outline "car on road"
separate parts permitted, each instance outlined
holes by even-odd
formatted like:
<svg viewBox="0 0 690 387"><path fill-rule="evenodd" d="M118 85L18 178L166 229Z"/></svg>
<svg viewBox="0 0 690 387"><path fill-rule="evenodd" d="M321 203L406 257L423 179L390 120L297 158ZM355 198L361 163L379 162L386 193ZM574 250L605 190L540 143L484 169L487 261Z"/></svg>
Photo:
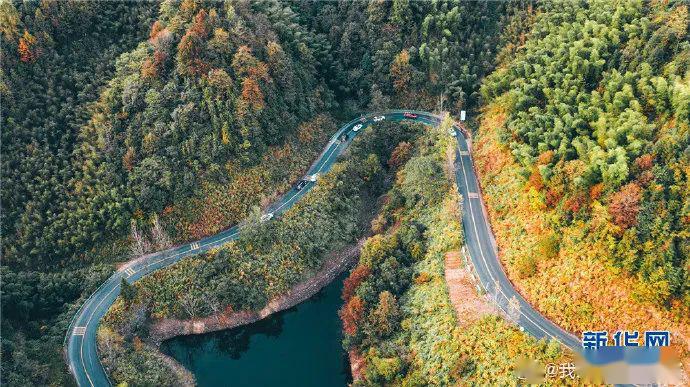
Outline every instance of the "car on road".
<svg viewBox="0 0 690 387"><path fill-rule="evenodd" d="M375 116L373 119L374 122L379 122L385 120L385 116Z"/></svg>
<svg viewBox="0 0 690 387"><path fill-rule="evenodd" d="M359 131L363 126L362 124L358 124L354 126L352 130L355 132Z"/></svg>
<svg viewBox="0 0 690 387"><path fill-rule="evenodd" d="M413 118L413 119L418 117L418 115L413 113L408 112L404 112L403 115L406 118Z"/></svg>
<svg viewBox="0 0 690 387"><path fill-rule="evenodd" d="M348 140L349 137L347 133L343 133L339 138L340 143L341 142L344 142Z"/></svg>
<svg viewBox="0 0 690 387"><path fill-rule="evenodd" d="M296 191L300 191L301 190L307 185L308 181L304 179L303 179L298 182L298 183L295 187Z"/></svg>
<svg viewBox="0 0 690 387"><path fill-rule="evenodd" d="M308 176L308 180L312 182L316 182L317 181L319 177L319 173L314 173L316 174L310 175Z"/></svg>
<svg viewBox="0 0 690 387"><path fill-rule="evenodd" d="M265 222L273 218L274 214L271 212L264 214L260 217L261 222Z"/></svg>
<svg viewBox="0 0 690 387"><path fill-rule="evenodd" d="M457 133L455 129L451 128L450 130L449 128L449 135L453 136L451 137L456 137L457 135Z"/></svg>

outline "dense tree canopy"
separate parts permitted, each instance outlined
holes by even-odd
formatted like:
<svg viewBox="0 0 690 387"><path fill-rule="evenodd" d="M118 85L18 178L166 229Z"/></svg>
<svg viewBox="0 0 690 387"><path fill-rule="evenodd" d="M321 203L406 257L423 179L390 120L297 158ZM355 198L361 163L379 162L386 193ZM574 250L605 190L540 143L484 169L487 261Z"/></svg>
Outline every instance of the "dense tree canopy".
<svg viewBox="0 0 690 387"><path fill-rule="evenodd" d="M560 224L593 219L590 202L606 204L613 228L593 229L588 237L594 240L613 239L609 246L615 263L650 283L658 284L662 277L665 284L656 296L648 295L654 301L667 305L673 298L690 300L688 284L690 255L688 239L690 202L688 191L690 156L690 55L688 5L681 2L645 4L641 2L614 3L605 1L587 3L544 4L523 46L486 80L482 88L485 99L507 106L508 119L500 134L515 158L530 175L529 182L543 197L546 205L557 210Z"/></svg>
<svg viewBox="0 0 690 387"><path fill-rule="evenodd" d="M606 244L606 258L647 285L636 295L663 307L690 305L689 280L690 51L688 35L688 6L683 2L579 2L407 1L183 1L144 2L16 1L0 0L2 131L2 174L0 230L2 234L3 385L60 383L70 378L58 353L65 328L76 307L120 261L217 232L249 216L287 188L304 172L337 125L361 112L395 107L456 110L500 106L505 114L499 137L517 163L532 207L552 211L546 232L537 236L533 253L523 254L518 265L522 280L538 274L539 255L556 260L563 245L559 230L581 224L586 238ZM258 307L320 264L326 245L352 240L364 195L379 195L395 180L384 210L371 224L375 234L390 228L397 209L413 210L440 203L445 194L441 165L433 155L419 151L414 135L390 126L391 134L358 144L358 165L346 162L324 181L339 201L329 201L321 190L300 207L319 238L292 223L290 214L277 225L259 225L234 247L202 259L191 259L157 275L161 281L127 287L128 307L140 327L147 315L189 317L209 314L220 305L242 308ZM405 373L412 384L432 369L452 379L436 359L413 371L397 356L411 348L422 356L436 356L420 332L412 330L405 348L378 345L397 338L420 299L430 275L411 272L428 252L426 226L410 217L396 232L371 239L356 270L346 284L344 317L348 345L370 347L371 381L386 383ZM103 333L103 340L137 358L145 369L160 363L144 345L116 342L118 329ZM469 359L463 374L481 382ZM138 382L167 384L170 375ZM343 230L339 240L324 234L331 229ZM413 314L419 323L446 325ZM138 302L144 296L156 296L151 305ZM280 274L271 275L268 266L282 267ZM320 215L312 206L318 205L331 211Z"/></svg>

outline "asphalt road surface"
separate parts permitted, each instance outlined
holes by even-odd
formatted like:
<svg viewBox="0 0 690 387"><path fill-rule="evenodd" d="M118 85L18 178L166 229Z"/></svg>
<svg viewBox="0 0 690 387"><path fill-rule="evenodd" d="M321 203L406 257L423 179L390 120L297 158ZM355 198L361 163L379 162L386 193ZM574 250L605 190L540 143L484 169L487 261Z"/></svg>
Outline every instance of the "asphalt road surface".
<svg viewBox="0 0 690 387"><path fill-rule="evenodd" d="M498 258L495 242L483 206L482 197L470 154L471 141L461 127L454 126L457 141L455 169L458 193L463 197L463 226L465 231L466 249L482 287L495 301L499 308L525 331L538 338L554 339L575 350L579 350L580 346L578 338L563 330L542 316L517 292L508 279ZM68 365L79 386L107 386L111 383L99 359L97 351L96 334L99 323L119 294L122 277L131 283L155 271L168 266L186 257L204 252L238 238L243 225L239 224L212 236L164 251L144 256L130 261L111 276L86 300L72 320L66 336L66 353ZM349 122L340 128L332 137L324 150L310 168L305 177L328 172L338 157L358 134L363 132L366 127L374 123L374 117L384 116L387 121L413 120L428 125L438 125L440 117L428 112L396 110L365 115ZM307 179L306 185L298 191L295 186L264 211L263 221L286 211L317 183ZM354 126L362 124L361 130L353 131ZM404 117L405 112L411 113L417 117ZM342 139L342 134L347 134L347 140Z"/></svg>

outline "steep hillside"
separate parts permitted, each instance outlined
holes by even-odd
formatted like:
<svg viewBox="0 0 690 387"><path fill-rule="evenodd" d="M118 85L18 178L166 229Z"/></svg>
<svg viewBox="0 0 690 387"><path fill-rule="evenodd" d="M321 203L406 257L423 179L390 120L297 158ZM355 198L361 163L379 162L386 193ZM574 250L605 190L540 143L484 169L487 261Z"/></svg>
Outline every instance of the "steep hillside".
<svg viewBox="0 0 690 387"><path fill-rule="evenodd" d="M359 378L354 385L452 385L465 382L480 384L507 385L514 383L515 366L522 355L544 363L560 360L564 353L556 342L538 342L505 321L497 311L492 310L490 298L483 294L476 295L489 311L487 317L469 308L464 315L457 314L451 302L444 272L444 262L447 254L458 254L464 240L457 192L453 187L453 171L449 167L453 162L454 139L447 135L447 124L429 131L415 142L398 144L398 153L407 155L402 159L403 165L397 173L395 184L386 196L385 205L370 226L375 234L365 242L357 265L345 281L342 296L344 304L340 312L345 336L344 345L354 359L361 359L358 363ZM469 292L476 294L475 285L470 285Z"/></svg>
<svg viewBox="0 0 690 387"><path fill-rule="evenodd" d="M73 198L70 183L74 177L73 154L79 143L80 128L89 120L91 104L97 99L100 90L114 74L114 62L118 55L131 49L146 36L156 10L153 3L37 2L18 2L0 1L1 59L0 82L2 178L0 222L2 238L2 362L1 385L64 385L71 381L61 356L62 340L70 315L64 314L65 304L79 298L82 292L95 289L112 269L100 266L62 270L62 241L67 234L63 230L69 227L64 221L67 209Z"/></svg>
<svg viewBox="0 0 690 387"><path fill-rule="evenodd" d="M513 51L485 81L482 91L486 99L475 154L503 259L512 280L535 306L566 329L576 332L587 330L644 330L667 329L673 332L672 342L684 353L690 336L690 54L688 6L682 3L604 3L543 5L523 45L509 48Z"/></svg>
<svg viewBox="0 0 690 387"><path fill-rule="evenodd" d="M334 102L320 75L322 51L316 37L294 22L295 14L273 3L241 3L234 7L216 2L206 7L195 1L138 4L69 2L13 3L2 1L3 59L2 169L3 333L3 382L41 384L67 377L61 355L62 336L77 301L91 293L113 268L112 264L184 240L211 234L242 219L256 206L287 187L312 161L335 126L327 111Z"/></svg>
<svg viewBox="0 0 690 387"><path fill-rule="evenodd" d="M315 31L324 34L330 44L331 66L326 72L329 83L345 108L351 111L364 104L373 110L390 106L431 109L444 107L455 111L463 107L475 107L479 98L479 87L482 77L492 66L500 40L500 28L514 9L524 9L518 4L503 4L499 2L414 1L396 0L390 1L295 2L290 5L298 11L301 20Z"/></svg>

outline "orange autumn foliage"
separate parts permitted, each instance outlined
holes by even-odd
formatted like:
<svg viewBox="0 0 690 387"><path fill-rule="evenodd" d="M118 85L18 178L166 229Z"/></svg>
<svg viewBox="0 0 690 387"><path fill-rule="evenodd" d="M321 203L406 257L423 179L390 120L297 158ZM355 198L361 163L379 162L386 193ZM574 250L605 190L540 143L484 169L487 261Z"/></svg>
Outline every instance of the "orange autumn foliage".
<svg viewBox="0 0 690 387"><path fill-rule="evenodd" d="M528 181L529 186L530 186L534 187L537 191L541 191L544 187L544 183L540 172L538 168L534 167Z"/></svg>
<svg viewBox="0 0 690 387"><path fill-rule="evenodd" d="M399 143L393 151L389 160L387 164L391 167L396 168L400 166L406 162L410 158L411 150L412 145L408 142L403 141Z"/></svg>
<svg viewBox="0 0 690 387"><path fill-rule="evenodd" d="M650 154L646 154L639 157L635 160L635 165L642 170L646 170L650 169L653 165L653 156Z"/></svg>
<svg viewBox="0 0 690 387"><path fill-rule="evenodd" d="M35 47L36 43L36 38L32 35L25 29L23 36L19 39L18 48L19 55L21 61L26 63L33 62L37 59L40 53L38 49Z"/></svg>
<svg viewBox="0 0 690 387"><path fill-rule="evenodd" d="M577 193L572 196L567 198L564 203L564 208L569 211L576 213L587 203L587 199L585 193Z"/></svg>
<svg viewBox="0 0 690 387"><path fill-rule="evenodd" d="M343 307L339 313L341 319L343 323L343 330L347 335L352 336L357 332L357 327L360 320L363 314L364 310L364 304L361 298L357 296L353 296L347 304Z"/></svg>
<svg viewBox="0 0 690 387"><path fill-rule="evenodd" d="M242 85L242 91L241 95L243 100L247 102L253 109L257 111L263 109L265 105L264 100L264 96L258 83L255 78L248 77L243 80Z"/></svg>
<svg viewBox="0 0 690 387"><path fill-rule="evenodd" d="M576 219L571 225L553 231L547 220L554 215L554 210L535 207L530 192L518 189L526 184L519 167L506 147L502 146L497 128L504 127L506 119L505 106L493 103L485 109L473 152L485 194L485 198L499 249L499 255L508 276L518 290L534 307L559 326L578 335L594 326L602 330L614 331L622 326L639 331L663 329L675 332L676 348L686 348L690 335L687 314L673 309L678 307L672 302L672 310L666 310L636 296L642 286L636 278L623 275L619 269L608 264L615 258L610 251L609 241L612 232L609 209L597 202L604 194L604 185L600 183L589 188L590 207L586 210L591 212L589 220ZM546 247L554 253L553 258L536 262L536 269L532 276L520 277L519 268L522 258ZM621 189L636 198L636 188ZM556 233L557 239L545 238L549 233ZM687 359L687 352L679 354ZM523 229L528 232L515 232Z"/></svg>
<svg viewBox="0 0 690 387"><path fill-rule="evenodd" d="M142 78L147 79L151 79L157 77L158 73L156 67L152 58L148 58L142 63L141 70L141 74Z"/></svg>
<svg viewBox="0 0 690 387"><path fill-rule="evenodd" d="M241 100L238 106L238 114L242 116L246 109L250 107L254 110L259 110L263 109L265 105L263 93L260 86L260 81L269 81L268 68L266 64L258 60L253 56L249 47L245 46L240 46L233 57L232 66L237 76L243 77L242 86Z"/></svg>
<svg viewBox="0 0 690 387"><path fill-rule="evenodd" d="M161 72L165 63L166 59L168 58L168 54L160 50L156 50L153 54L153 58L147 58L141 66L141 77L150 79L157 77Z"/></svg>
<svg viewBox="0 0 690 387"><path fill-rule="evenodd" d="M390 69L391 78L393 79L393 85L396 91L405 91L408 87L411 80L412 73L410 63L410 56L407 50L402 50L395 58Z"/></svg>
<svg viewBox="0 0 690 387"><path fill-rule="evenodd" d="M251 49L247 46L240 46L237 50L233 57L232 63L232 67L235 72L237 76L241 77L248 76L250 72L253 68L257 67L260 62L253 56Z"/></svg>
<svg viewBox="0 0 690 387"><path fill-rule="evenodd" d="M348 278L344 280L342 294L341 296L344 301L347 302L353 297L358 286L370 275L371 271L369 267L364 265L358 265L352 272Z"/></svg>
<svg viewBox="0 0 690 387"><path fill-rule="evenodd" d="M180 70L183 74L192 75L202 75L208 72L210 65L203 60L203 54L206 44L205 40L208 36L208 32L207 15L206 11L202 9L197 14L192 25L187 31L178 44L178 54L180 61Z"/></svg>
<svg viewBox="0 0 690 387"><path fill-rule="evenodd" d="M562 192L552 188L547 191L545 197L545 201L547 206L551 208L555 208L558 204L563 196Z"/></svg>
<svg viewBox="0 0 690 387"><path fill-rule="evenodd" d="M555 155L555 153L552 149L541 154L540 154L537 160L537 164L540 165L546 165L550 163L553 159Z"/></svg>
<svg viewBox="0 0 690 387"><path fill-rule="evenodd" d="M612 195L610 204L608 208L615 224L625 229L629 228L637 224L637 216L640 210L641 190L637 184L633 183L630 183L622 187L620 191Z"/></svg>
<svg viewBox="0 0 690 387"><path fill-rule="evenodd" d="M194 21L190 29L190 32L197 35L202 38L206 38L209 32L209 28L207 19L209 14L203 9L201 9L194 18Z"/></svg>
<svg viewBox="0 0 690 387"><path fill-rule="evenodd" d="M591 200L598 200L601 196L603 192L604 187L603 183L598 183L591 187L589 193Z"/></svg>
<svg viewBox="0 0 690 387"><path fill-rule="evenodd" d="M135 350L136 351L138 352L142 350L143 346L143 342L139 336L135 336L133 340L133 346Z"/></svg>
<svg viewBox="0 0 690 387"><path fill-rule="evenodd" d="M151 41L155 40L157 36L164 28L163 24L158 20L156 20L153 24L151 28L151 32L150 33L149 38Z"/></svg>

